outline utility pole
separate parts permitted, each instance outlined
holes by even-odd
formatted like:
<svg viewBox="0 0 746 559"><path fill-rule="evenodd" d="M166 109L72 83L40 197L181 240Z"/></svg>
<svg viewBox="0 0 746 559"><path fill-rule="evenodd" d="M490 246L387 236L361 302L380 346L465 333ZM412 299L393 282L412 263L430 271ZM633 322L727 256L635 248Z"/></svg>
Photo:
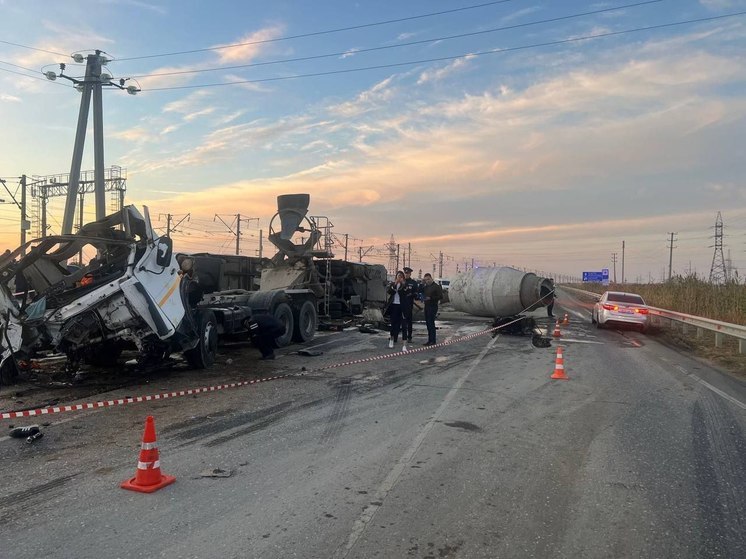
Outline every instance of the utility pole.
<svg viewBox="0 0 746 559"><path fill-rule="evenodd" d="M22 249L21 256L25 255L26 232L30 227L30 223L27 218L27 194L26 189L27 185L26 176L24 173L21 178L21 225L20 238Z"/></svg>
<svg viewBox="0 0 746 559"><path fill-rule="evenodd" d="M260 259L262 258L263 254L263 230L259 229L259 244L258 255Z"/></svg>
<svg viewBox="0 0 746 559"><path fill-rule="evenodd" d="M439 278L442 278L443 274L443 254L441 250L439 253ZM473 268L473 259L472 261L472 270Z"/></svg>
<svg viewBox="0 0 746 559"><path fill-rule="evenodd" d="M190 221L191 212L186 214L171 228L171 224L176 216L172 214L169 213L165 214L159 214L159 221L163 215L166 217L167 224L166 231L166 237L170 237L172 232L176 231L176 229L180 224L186 220L187 222Z"/></svg>
<svg viewBox="0 0 746 559"><path fill-rule="evenodd" d="M111 61L99 49L95 53L84 56L78 52L71 56L76 63L86 62L85 77L81 80L64 75L65 64L61 62L59 75L52 71L44 72L47 79L54 81L59 77L69 80L74 84L74 88L82 94L77 125L69 178L69 183L62 227L62 234L72 233L75 210L79 189L80 174L90 107L92 98L93 106L95 207L97 220L106 216L106 202L104 182L104 149L102 91L104 85L116 87L133 95L140 91L135 85L124 86L126 79L119 79L118 83L112 82L112 76L101 71L103 67Z"/></svg>
<svg viewBox="0 0 746 559"><path fill-rule="evenodd" d="M621 283L624 284L625 282L625 242L623 239L622 244L622 248L621 269Z"/></svg>
<svg viewBox="0 0 746 559"><path fill-rule="evenodd" d="M19 209L21 213L20 238L20 242L22 249L21 256L25 255L26 231L30 229L31 225L27 218L27 206L26 189L27 185L26 176L25 174L21 176L19 185L21 190L21 200L20 204L16 199L15 196L8 187L6 183L3 179L0 179L0 185L1 183L12 200L12 201Z"/></svg>
<svg viewBox="0 0 746 559"><path fill-rule="evenodd" d="M347 233L345 233L345 238L344 251L345 249L344 256L344 261L346 262L348 258L348 248L349 234Z"/></svg>
<svg viewBox="0 0 746 559"><path fill-rule="evenodd" d="M243 217L239 213L234 215L234 220L230 225L219 215L215 213L213 221L219 219L226 227L236 237L235 254L240 255L241 227L241 223L242 221L247 223L247 225L253 220L259 221L259 218ZM232 229L235 223L235 231Z"/></svg>
<svg viewBox="0 0 746 559"><path fill-rule="evenodd" d="M669 283L672 278L672 256L674 245L675 238L673 237L678 233L669 232L670 237L669 242L669 257L668 278Z"/></svg>
<svg viewBox="0 0 746 559"><path fill-rule="evenodd" d="M613 271L613 279L614 283L617 283L616 269L617 257L617 253L613 251L612 255Z"/></svg>

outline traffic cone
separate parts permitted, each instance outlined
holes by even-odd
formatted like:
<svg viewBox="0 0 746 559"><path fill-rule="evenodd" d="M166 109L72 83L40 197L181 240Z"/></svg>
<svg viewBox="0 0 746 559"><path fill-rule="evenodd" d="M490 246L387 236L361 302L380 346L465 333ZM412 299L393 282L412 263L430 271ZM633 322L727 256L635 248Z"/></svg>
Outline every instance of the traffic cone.
<svg viewBox="0 0 746 559"><path fill-rule="evenodd" d="M555 328L553 333L553 337L559 338L561 335L560 328L560 324L559 319L556 323Z"/></svg>
<svg viewBox="0 0 746 559"><path fill-rule="evenodd" d="M555 365L554 373L549 377L552 379L565 380L569 380L567 376L565 375L562 348L558 346L557 351Z"/></svg>
<svg viewBox="0 0 746 559"><path fill-rule="evenodd" d="M569 318L568 313L565 313L564 316L562 323L564 325L568 325L569 323Z"/></svg>
<svg viewBox="0 0 746 559"><path fill-rule="evenodd" d="M157 444L153 416L147 416L136 473L134 477L121 483L122 488L134 491L146 493L151 493L175 481L175 477L162 474L160 468L159 452Z"/></svg>

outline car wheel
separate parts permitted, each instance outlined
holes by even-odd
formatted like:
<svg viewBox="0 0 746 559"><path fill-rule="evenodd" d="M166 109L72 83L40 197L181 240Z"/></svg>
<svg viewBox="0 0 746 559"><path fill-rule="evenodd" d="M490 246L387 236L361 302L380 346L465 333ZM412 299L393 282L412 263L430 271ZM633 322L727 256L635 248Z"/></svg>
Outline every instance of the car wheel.
<svg viewBox="0 0 746 559"><path fill-rule="evenodd" d="M294 316L291 307L286 303L279 303L276 307L273 314L275 318L285 325L285 333L275 338L275 342L278 347L284 347L290 344L292 340L294 329Z"/></svg>
<svg viewBox="0 0 746 559"><path fill-rule="evenodd" d="M305 300L297 310L294 327L293 340L297 342L307 342L313 339L318 326L318 316L316 306L313 301Z"/></svg>
<svg viewBox="0 0 746 559"><path fill-rule="evenodd" d="M594 326L597 322L595 316L595 315L592 311L591 317L591 321Z"/></svg>
<svg viewBox="0 0 746 559"><path fill-rule="evenodd" d="M193 368L204 369L208 368L214 363L217 351L218 336L217 329L217 321L212 311L202 311L198 313L197 321L199 341L196 347L185 352L184 355L188 362Z"/></svg>

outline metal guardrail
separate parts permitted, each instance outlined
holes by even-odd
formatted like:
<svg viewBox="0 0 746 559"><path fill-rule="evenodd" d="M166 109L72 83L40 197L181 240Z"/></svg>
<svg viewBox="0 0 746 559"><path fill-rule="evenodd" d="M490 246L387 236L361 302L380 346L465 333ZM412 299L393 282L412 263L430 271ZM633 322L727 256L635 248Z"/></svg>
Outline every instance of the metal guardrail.
<svg viewBox="0 0 746 559"><path fill-rule="evenodd" d="M689 326L696 327L696 335L698 338L703 336L705 330L713 331L715 334L715 347L722 347L723 343L723 337L726 335L734 337L738 339L739 349L739 353L746 354L746 326L729 323L655 307L648 307L650 315L658 319L662 318L671 321L671 324L675 323L681 323L685 334ZM597 299L601 298L599 294L570 287L562 286L562 288L584 294ZM657 324L654 319L653 324Z"/></svg>

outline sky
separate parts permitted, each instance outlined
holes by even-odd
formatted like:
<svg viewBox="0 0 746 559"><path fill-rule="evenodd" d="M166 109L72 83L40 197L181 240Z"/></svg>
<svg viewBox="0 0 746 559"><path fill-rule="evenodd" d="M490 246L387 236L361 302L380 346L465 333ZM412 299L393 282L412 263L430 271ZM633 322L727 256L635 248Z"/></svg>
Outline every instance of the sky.
<svg viewBox="0 0 746 559"><path fill-rule="evenodd" d="M19 178L69 173L81 96L66 79L47 80L41 72L53 71L77 78L85 72L70 56L101 50L111 60L104 71L142 90L134 96L111 86L103 94L105 166L120 166L127 177L126 204L147 205L155 225L165 232L166 214L174 215L176 251L235 253L235 215L242 215L241 255L257 255L261 230L264 257L273 254L265 239L279 194L310 193L309 215L326 217L338 242L334 254L343 257L346 237L349 258L388 265L391 236L413 269L447 277L472 266L509 265L560 278L608 268L620 278L623 257L626 281L659 281L667 277L670 255L673 273L709 276L714 254L716 216L722 214L724 258L743 275L746 259L746 0L565 0L441 1L187 1L128 0L68 1L0 0L0 176L17 197ZM13 248L19 244L19 211L5 190L0 195L0 246ZM49 202L49 234L60 233L64 198ZM93 123L90 117L82 168L93 169ZM84 220L94 220L93 196L87 197Z"/></svg>

